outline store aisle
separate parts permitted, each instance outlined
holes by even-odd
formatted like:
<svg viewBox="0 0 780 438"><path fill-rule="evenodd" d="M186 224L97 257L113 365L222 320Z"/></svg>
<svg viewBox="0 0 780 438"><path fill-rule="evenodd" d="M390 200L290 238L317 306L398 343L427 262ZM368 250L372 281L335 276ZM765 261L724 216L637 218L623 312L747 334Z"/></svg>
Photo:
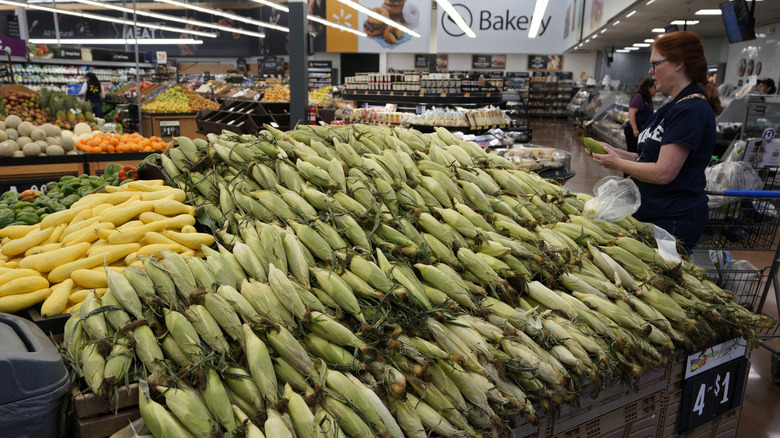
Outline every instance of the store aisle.
<svg viewBox="0 0 780 438"><path fill-rule="evenodd" d="M539 146L546 146L558 148L571 154L571 167L575 172L575 176L565 182L564 186L571 191L592 194L592 189L595 183L603 177L612 175L621 176L621 173L605 169L594 162L586 153L587 149L575 138L576 132L572 123L567 119L547 119L531 118L529 122L532 132L532 144Z"/></svg>
<svg viewBox="0 0 780 438"><path fill-rule="evenodd" d="M738 438L780 438L780 386L773 383L771 377L771 354L767 349L758 348L752 351L751 367L742 408L742 414ZM567 151L572 155L571 168L576 172L575 176L564 183L567 189L576 192L592 193L593 186L597 181L606 176L622 174L599 167L586 153L586 149L574 137L576 133L572 123L566 119L541 119L531 118L530 125L533 130L533 145L554 147ZM750 261L755 267L762 268L771 265L773 252L761 251L732 251L733 259ZM774 296L774 291L770 291L770 296L765 307L770 315L777 317L777 306ZM775 348L780 350L780 337L768 341Z"/></svg>

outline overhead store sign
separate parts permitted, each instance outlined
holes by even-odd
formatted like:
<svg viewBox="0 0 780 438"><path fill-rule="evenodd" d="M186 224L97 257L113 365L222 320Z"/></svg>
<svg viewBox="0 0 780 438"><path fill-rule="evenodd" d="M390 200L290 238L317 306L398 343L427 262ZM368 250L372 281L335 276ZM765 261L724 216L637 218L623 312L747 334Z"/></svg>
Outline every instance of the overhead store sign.
<svg viewBox="0 0 780 438"><path fill-rule="evenodd" d="M608 2L605 0L585 0L585 12L583 27L583 36L587 36L600 28L610 21L614 17L628 8L635 2L632 0L611 0Z"/></svg>
<svg viewBox="0 0 780 438"><path fill-rule="evenodd" d="M542 19L538 36L532 39L527 37L533 13L534 2L519 2L515 0L459 0L454 6L477 36L470 39L449 17L440 7L437 11L437 51L448 53L478 53L488 48L492 51L510 53L562 53L565 49L562 39L564 28L565 10L555 7L552 1Z"/></svg>

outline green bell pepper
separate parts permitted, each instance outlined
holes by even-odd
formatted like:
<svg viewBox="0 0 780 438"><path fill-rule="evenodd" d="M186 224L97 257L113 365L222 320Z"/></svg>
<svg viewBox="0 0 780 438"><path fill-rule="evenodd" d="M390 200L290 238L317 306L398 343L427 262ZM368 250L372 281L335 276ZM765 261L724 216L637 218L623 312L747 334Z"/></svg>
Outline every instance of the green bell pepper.
<svg viewBox="0 0 780 438"><path fill-rule="evenodd" d="M39 223L40 221L39 215L34 212L24 211L16 215L16 221L20 221L28 225L33 225Z"/></svg>
<svg viewBox="0 0 780 438"><path fill-rule="evenodd" d="M67 196L71 194L75 193L78 188L81 187L81 181L79 180L74 180L68 182L61 186L61 190L63 194L63 195Z"/></svg>
<svg viewBox="0 0 780 438"><path fill-rule="evenodd" d="M77 189L75 195L76 193L79 197L83 197L89 194L90 194L93 189L91 186L87 185L81 187Z"/></svg>
<svg viewBox="0 0 780 438"><path fill-rule="evenodd" d="M61 211L66 209L66 207L59 202L51 202L48 207L50 213Z"/></svg>
<svg viewBox="0 0 780 438"><path fill-rule="evenodd" d="M14 212L8 209L2 209L4 210L0 210L0 228L2 228L10 224L15 221L15 216Z"/></svg>
<svg viewBox="0 0 780 438"><path fill-rule="evenodd" d="M49 208L47 207L41 207L35 211L36 215L40 217L45 214L47 214L49 213L47 209Z"/></svg>
<svg viewBox="0 0 780 438"><path fill-rule="evenodd" d="M81 198L79 195L75 194L71 194L63 198L60 202L65 208L70 208L70 206Z"/></svg>
<svg viewBox="0 0 780 438"><path fill-rule="evenodd" d="M18 200L18 194L19 193L10 191L5 193L0 197L3 200L14 201Z"/></svg>

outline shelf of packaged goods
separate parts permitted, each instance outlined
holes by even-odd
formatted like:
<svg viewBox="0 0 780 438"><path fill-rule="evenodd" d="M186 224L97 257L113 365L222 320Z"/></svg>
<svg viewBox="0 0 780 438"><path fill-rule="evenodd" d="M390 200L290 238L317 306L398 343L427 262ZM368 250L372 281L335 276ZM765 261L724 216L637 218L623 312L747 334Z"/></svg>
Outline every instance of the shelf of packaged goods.
<svg viewBox="0 0 780 438"><path fill-rule="evenodd" d="M452 94L443 93L434 95L415 92L396 92L358 91L360 92L344 93L343 100L352 100L366 102L397 103L446 104L476 104L480 105L495 104L501 103L503 100L502 92L488 93L474 93Z"/></svg>

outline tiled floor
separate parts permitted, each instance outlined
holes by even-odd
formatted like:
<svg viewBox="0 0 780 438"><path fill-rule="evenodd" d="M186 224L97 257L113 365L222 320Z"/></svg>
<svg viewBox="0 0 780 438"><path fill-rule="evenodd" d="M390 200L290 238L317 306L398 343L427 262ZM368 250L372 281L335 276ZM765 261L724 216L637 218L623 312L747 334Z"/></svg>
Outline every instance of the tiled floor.
<svg viewBox="0 0 780 438"><path fill-rule="evenodd" d="M752 353L750 374L745 394L738 438L780 438L780 386L773 383L770 376L771 354L766 348L756 348ZM533 145L554 147L567 151L572 155L571 168L576 172L575 176L564 182L564 186L571 191L593 194L592 188L597 181L606 176L615 175L620 176L620 173L605 169L598 165L585 153L585 149L574 137L575 131L571 122L565 119L531 119L530 125L533 130ZM732 251L733 259L750 261L754 266L761 268L770 266L774 253L763 251ZM778 307L772 289L765 306L766 312L777 318ZM776 349L780 349L780 338L773 338L767 342Z"/></svg>

